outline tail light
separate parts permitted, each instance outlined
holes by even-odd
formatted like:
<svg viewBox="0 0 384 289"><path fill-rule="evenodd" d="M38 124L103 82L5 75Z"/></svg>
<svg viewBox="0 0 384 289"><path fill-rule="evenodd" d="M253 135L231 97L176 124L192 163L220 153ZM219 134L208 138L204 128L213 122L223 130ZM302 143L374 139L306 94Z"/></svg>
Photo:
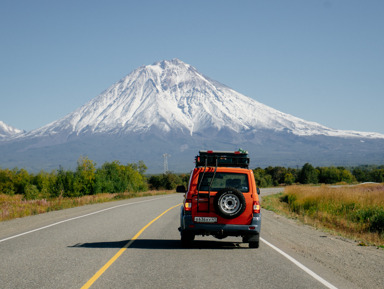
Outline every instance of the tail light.
<svg viewBox="0 0 384 289"><path fill-rule="evenodd" d="M192 209L192 200L188 199L187 198L184 204L184 210L187 211L191 211Z"/></svg>
<svg viewBox="0 0 384 289"><path fill-rule="evenodd" d="M253 206L253 213L258 214L260 213L260 205L259 201L254 201Z"/></svg>

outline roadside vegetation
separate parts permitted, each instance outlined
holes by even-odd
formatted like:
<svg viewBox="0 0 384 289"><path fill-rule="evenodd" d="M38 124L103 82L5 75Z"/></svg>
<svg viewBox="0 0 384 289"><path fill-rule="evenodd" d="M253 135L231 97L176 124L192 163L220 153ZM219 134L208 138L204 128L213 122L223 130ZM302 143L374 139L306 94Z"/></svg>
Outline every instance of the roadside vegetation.
<svg viewBox="0 0 384 289"><path fill-rule="evenodd" d="M156 194L174 193L177 185L183 185L187 187L189 180L189 174L176 174L171 172L155 175L146 175L147 166L142 162L123 164L117 161L107 162L98 167L95 162L85 157L80 157L74 170L67 170L60 168L51 172L40 171L34 174L30 173L24 169L0 169L0 221L83 205ZM360 182L384 182L384 166L361 166L352 168L338 167L314 167L310 164L306 164L301 168L291 168L277 167L257 168L253 170L256 182L260 187L287 186L286 192L291 190L289 185L296 184L356 184ZM380 221L383 208L375 206L367 208L365 213L359 212L354 218L363 224L367 219L378 218L367 230L374 234L382 235L382 225L384 221ZM263 204L280 211L283 206L286 212L301 215L309 214L312 218L314 204L307 210L297 209L290 211L288 200L280 196L271 196L270 199L266 199ZM353 207L353 211L360 209L360 204ZM318 206L319 199L315 198L313 202ZM350 204L345 203L346 208L352 208Z"/></svg>
<svg viewBox="0 0 384 289"><path fill-rule="evenodd" d="M342 186L334 187L328 185L314 186L305 186L299 185L287 186L284 193L263 197L262 207L283 214L289 217L297 218L307 224L320 228L329 230L359 241L359 245L374 245L384 247L384 183L380 184L366 184L351 186Z"/></svg>
<svg viewBox="0 0 384 289"><path fill-rule="evenodd" d="M148 196L161 195L174 193L174 191L159 190L161 191L132 192L118 193L103 193L95 195L90 195L78 197L62 197L43 199L27 200L21 195L11 195L0 194L0 222L17 218L49 212L91 204L108 202L112 201Z"/></svg>
<svg viewBox="0 0 384 289"><path fill-rule="evenodd" d="M258 187L272 187L281 185L304 184L335 184L340 183L349 184L365 182L371 182L384 183L384 166L368 166L368 165L353 167L313 167L310 163L305 163L302 168L288 168L277 166L278 167L257 168L253 170Z"/></svg>
<svg viewBox="0 0 384 289"><path fill-rule="evenodd" d="M89 204L153 195L173 193L177 185L184 184L185 176L169 173L158 176L153 176L148 179L145 175L147 168L142 161L135 163L124 165L116 161L104 163L101 167L97 168L95 163L87 158L82 157L78 160L76 169L72 171L61 168L50 173L42 171L36 174L31 174L23 169L0 169L0 221L8 220L21 217L74 207Z"/></svg>

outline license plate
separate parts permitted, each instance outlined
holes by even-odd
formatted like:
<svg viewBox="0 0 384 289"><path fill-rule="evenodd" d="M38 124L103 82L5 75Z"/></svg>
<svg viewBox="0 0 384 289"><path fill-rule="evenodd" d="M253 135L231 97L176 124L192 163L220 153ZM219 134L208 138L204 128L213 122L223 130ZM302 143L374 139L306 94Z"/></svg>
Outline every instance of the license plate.
<svg viewBox="0 0 384 289"><path fill-rule="evenodd" d="M204 223L215 223L217 222L217 218L215 217L195 217L194 220L195 222Z"/></svg>

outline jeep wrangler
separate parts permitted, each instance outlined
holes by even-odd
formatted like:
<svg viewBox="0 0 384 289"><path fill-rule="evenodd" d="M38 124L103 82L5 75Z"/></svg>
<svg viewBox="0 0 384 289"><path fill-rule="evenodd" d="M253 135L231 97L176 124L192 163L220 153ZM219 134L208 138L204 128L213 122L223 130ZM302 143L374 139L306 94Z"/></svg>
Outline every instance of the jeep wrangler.
<svg viewBox="0 0 384 289"><path fill-rule="evenodd" d="M230 236L242 237L242 241L249 244L249 248L258 248L261 222L259 196L260 192L256 185L253 172L249 167L249 160L247 151L240 150L235 152L221 151L200 151L195 160L196 165L191 174L187 191L184 186L179 186L176 191L186 193L181 211L180 226L181 242L183 246L190 246L196 235L206 236L210 235L220 239Z"/></svg>

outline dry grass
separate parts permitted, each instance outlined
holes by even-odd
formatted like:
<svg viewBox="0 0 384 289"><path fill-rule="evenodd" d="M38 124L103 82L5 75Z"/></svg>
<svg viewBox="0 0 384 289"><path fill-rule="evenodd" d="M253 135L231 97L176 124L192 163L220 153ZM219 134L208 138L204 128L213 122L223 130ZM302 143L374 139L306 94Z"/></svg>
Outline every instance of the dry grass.
<svg viewBox="0 0 384 289"><path fill-rule="evenodd" d="M264 207L299 219L304 222L320 228L325 228L351 238L358 240L363 244L372 244L380 246L384 246L384 184L365 184L367 185L347 186L338 187L326 186L315 187L311 186L292 186L286 187L284 194L264 197L263 202Z"/></svg>
<svg viewBox="0 0 384 289"><path fill-rule="evenodd" d="M91 195L75 198L63 198L61 197L52 199L32 200L25 200L22 195L15 195L11 196L3 194L0 194L0 221L8 220L33 215L69 208L91 204L106 202L137 197L160 195L173 193L176 191L147 191L149 192L131 193L128 192L124 193Z"/></svg>

